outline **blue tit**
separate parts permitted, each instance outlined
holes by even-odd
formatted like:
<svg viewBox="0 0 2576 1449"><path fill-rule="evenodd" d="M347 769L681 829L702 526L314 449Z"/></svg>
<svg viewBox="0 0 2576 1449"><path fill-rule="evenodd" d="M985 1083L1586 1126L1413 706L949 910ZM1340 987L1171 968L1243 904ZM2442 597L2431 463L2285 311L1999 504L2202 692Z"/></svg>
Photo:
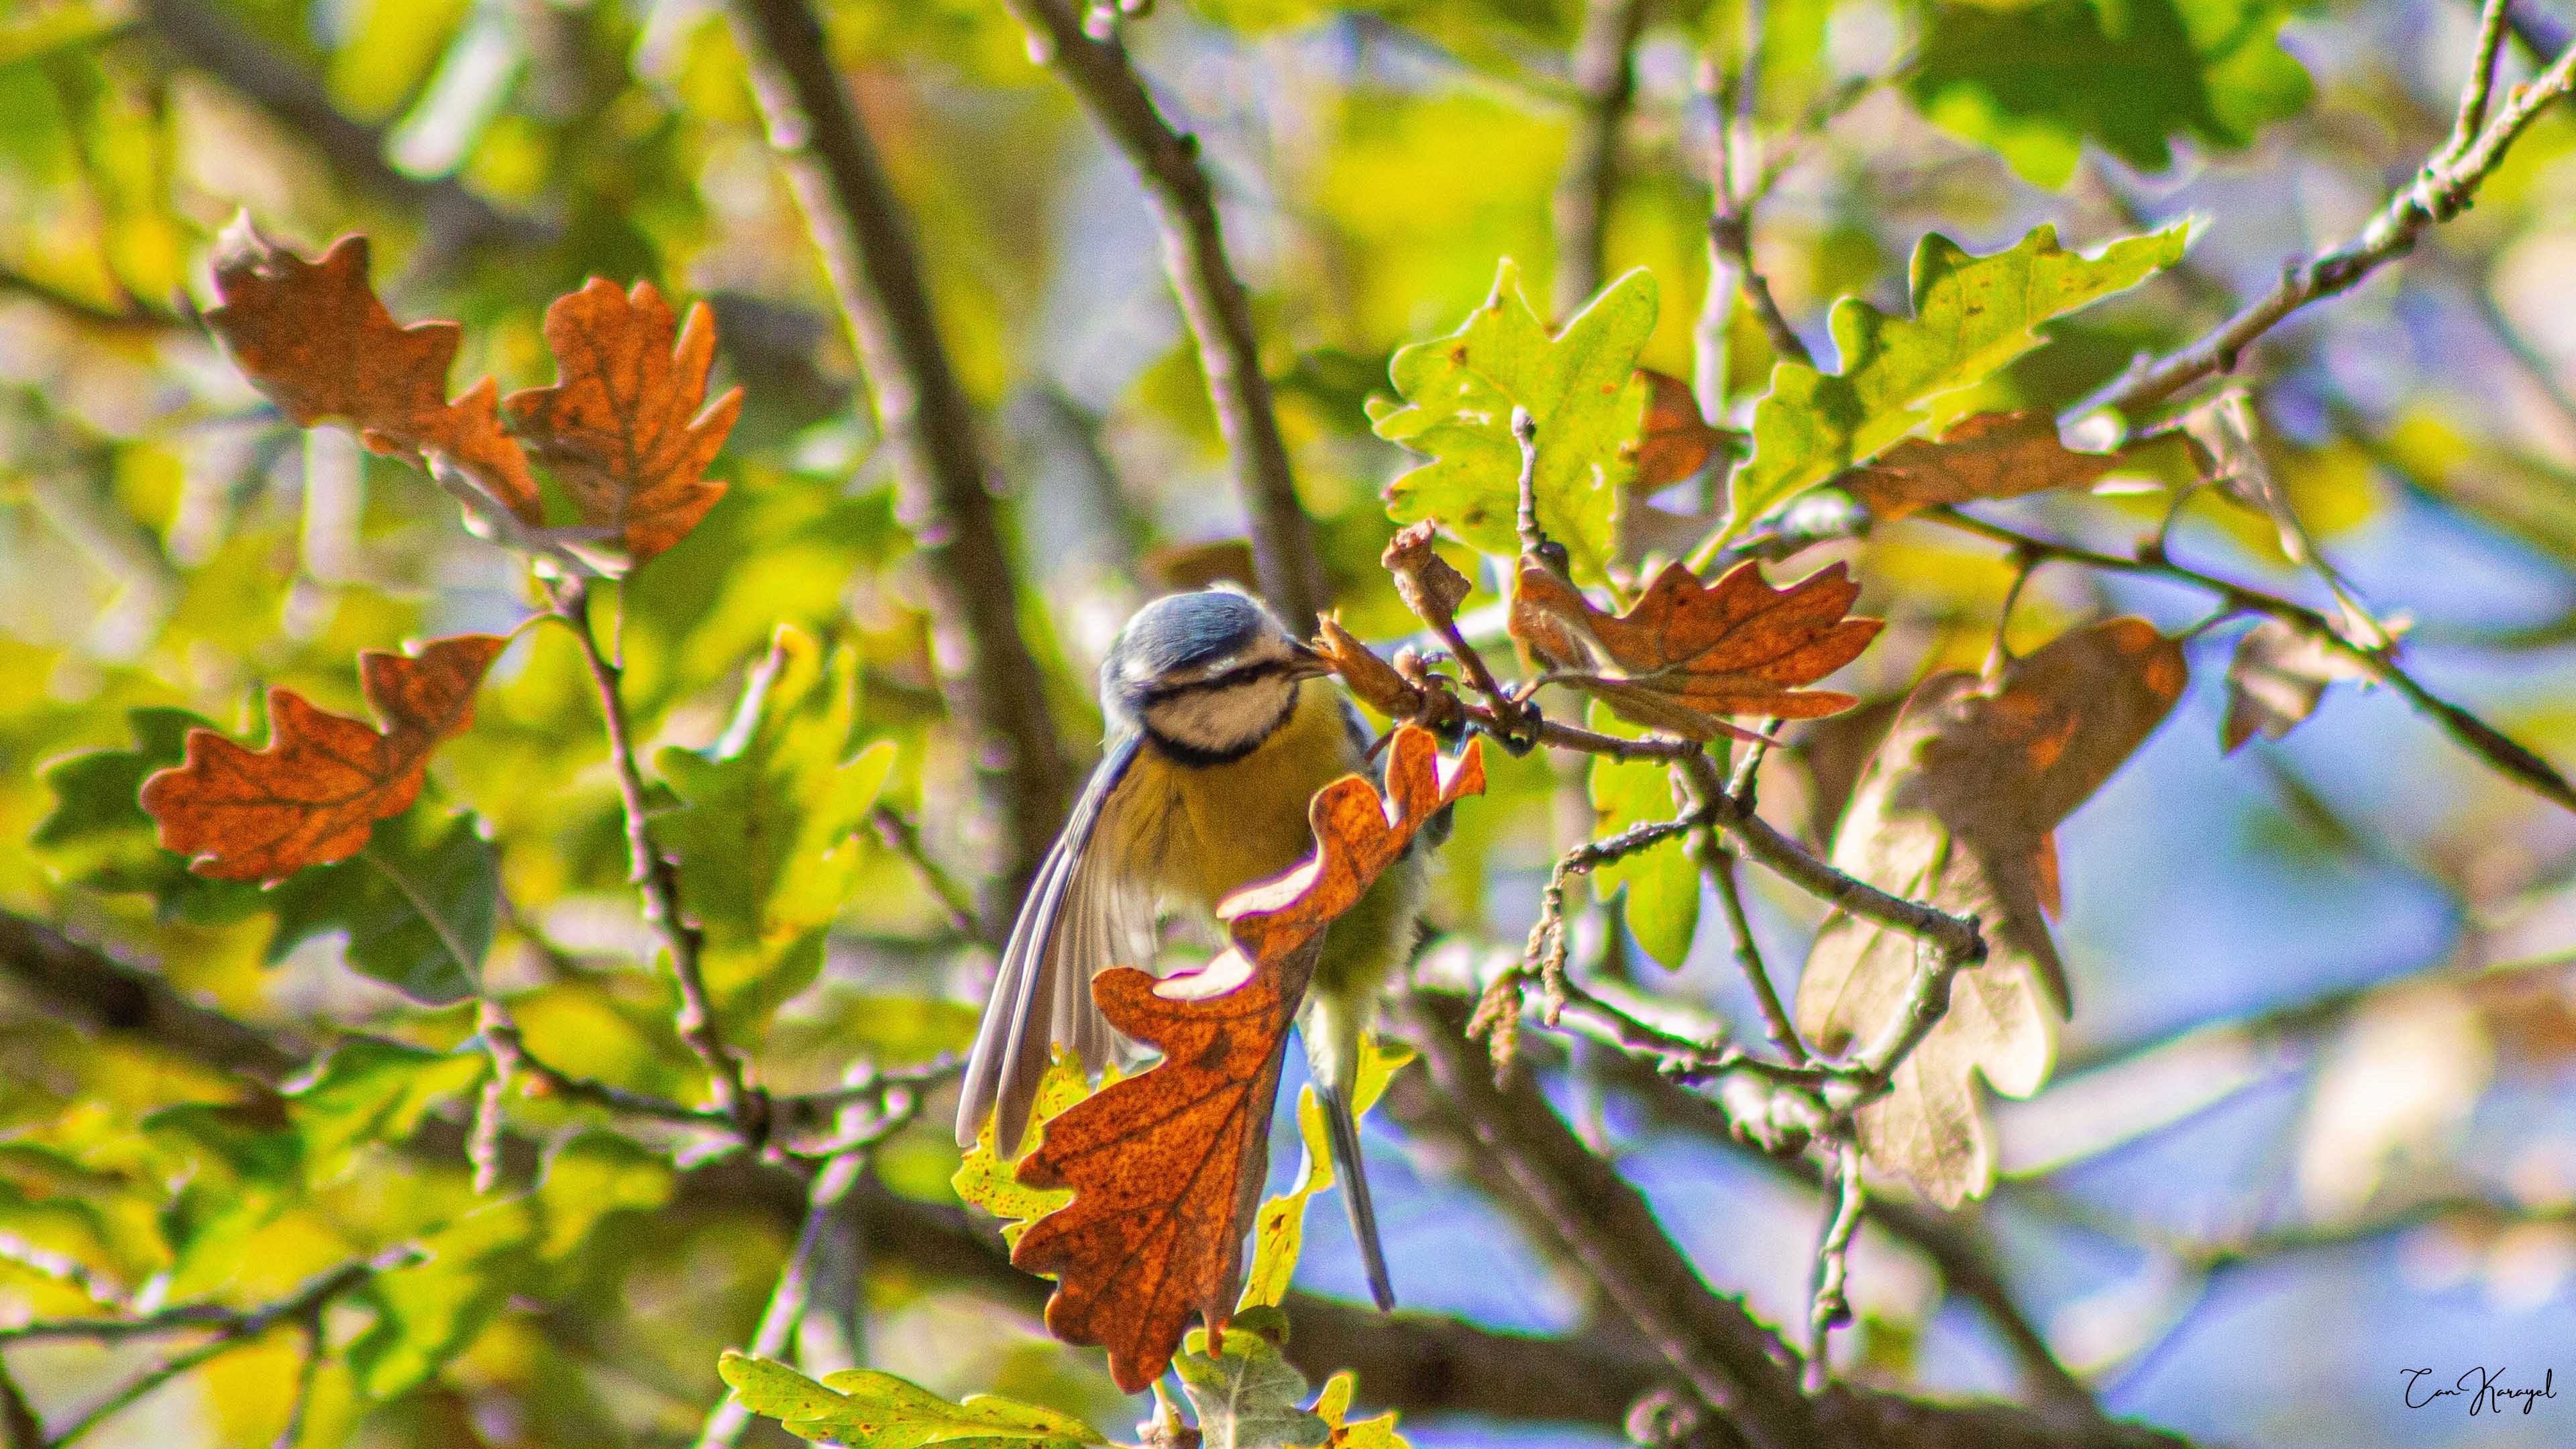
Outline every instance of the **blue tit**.
<svg viewBox="0 0 2576 1449"><path fill-rule="evenodd" d="M1215 590L1162 597L1141 608L1116 638L1101 669L1105 754L1034 881L1009 938L964 1079L957 1138L970 1147L989 1112L1000 1144L1020 1142L1053 1044L1071 1045L1095 1071L1127 1045L1097 1010L1088 988L1094 973L1117 964L1151 967L1158 909L1175 906L1205 915L1236 889L1292 869L1314 848L1308 806L1321 786L1366 767L1367 727L1325 675L1330 667L1253 598ZM1356 906L1329 927L1298 1021L1328 1129L1336 1173L1378 1306L1394 1303L1363 1170L1352 1104L1363 1039L1377 992L1411 947L1426 874L1417 849L1391 867Z"/></svg>

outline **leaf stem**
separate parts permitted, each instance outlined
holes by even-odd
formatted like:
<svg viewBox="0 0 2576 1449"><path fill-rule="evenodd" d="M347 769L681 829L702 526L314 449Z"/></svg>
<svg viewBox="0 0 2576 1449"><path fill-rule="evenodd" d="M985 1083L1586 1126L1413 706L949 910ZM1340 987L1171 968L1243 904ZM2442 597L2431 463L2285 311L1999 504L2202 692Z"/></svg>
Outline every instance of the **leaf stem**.
<svg viewBox="0 0 2576 1449"><path fill-rule="evenodd" d="M602 653L591 626L589 590L576 580L558 586L554 608L577 639L598 694L623 807L630 859L630 879L641 895L644 919L660 934L670 959L681 1005L675 1020L680 1037L706 1068L717 1109L749 1146L764 1141L769 1129L770 1103L767 1094L747 1082L742 1062L721 1037L702 965L703 933L685 919L677 864L657 847L651 834L648 802L621 690L622 670Z"/></svg>

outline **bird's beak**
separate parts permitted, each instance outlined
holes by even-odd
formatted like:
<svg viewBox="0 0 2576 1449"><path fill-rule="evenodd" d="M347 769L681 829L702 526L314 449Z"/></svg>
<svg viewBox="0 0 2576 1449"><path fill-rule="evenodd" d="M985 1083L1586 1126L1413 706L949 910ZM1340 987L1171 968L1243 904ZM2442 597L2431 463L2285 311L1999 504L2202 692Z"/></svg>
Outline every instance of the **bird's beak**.
<svg viewBox="0 0 2576 1449"><path fill-rule="evenodd" d="M1324 676L1336 672L1334 665L1326 656L1303 642L1290 641L1290 673L1292 678L1301 679Z"/></svg>

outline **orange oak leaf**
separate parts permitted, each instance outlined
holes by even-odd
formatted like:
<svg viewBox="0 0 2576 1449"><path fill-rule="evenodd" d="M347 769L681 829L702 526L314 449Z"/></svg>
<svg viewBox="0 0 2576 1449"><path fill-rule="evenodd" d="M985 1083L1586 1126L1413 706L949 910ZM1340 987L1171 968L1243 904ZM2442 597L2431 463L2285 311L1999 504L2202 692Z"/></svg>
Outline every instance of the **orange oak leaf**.
<svg viewBox="0 0 2576 1449"><path fill-rule="evenodd" d="M688 533L724 493L725 484L704 477L741 410L741 389L735 388L701 409L716 341L712 315L703 303L692 306L684 326L677 326L670 306L649 282L637 282L630 293L594 277L581 290L557 299L547 310L543 331L559 365L556 385L514 392L504 405L518 432L569 492L586 523L613 530L636 565L672 546Z"/></svg>
<svg viewBox="0 0 2576 1449"><path fill-rule="evenodd" d="M215 251L215 283L222 303L205 314L246 375L299 425L345 418L373 450L393 455L438 454L455 465L519 520L532 526L542 521L538 490L523 451L499 426L494 385L484 378L451 403L444 386L462 334L454 322L396 323L369 285L369 241L360 235L343 236L315 263L262 237L244 217L225 230Z"/></svg>
<svg viewBox="0 0 2576 1449"><path fill-rule="evenodd" d="M1558 572L1524 557L1511 609L1510 632L1536 659L1633 722L1704 740L1732 731L1717 718L1728 714L1807 719L1837 713L1858 702L1848 694L1800 689L1856 658L1883 626L1877 619L1845 617L1859 590L1839 562L1781 590L1767 585L1754 561L1740 563L1712 585L1704 585L1682 564L1668 565L1624 616L1601 612Z"/></svg>
<svg viewBox="0 0 2576 1449"><path fill-rule="evenodd" d="M420 791L430 751L470 723L473 696L486 670L508 641L497 636L467 635L433 640L412 656L369 650L360 656L362 690L383 728L320 710L289 690L274 687L269 694L271 741L255 752L210 729L193 729L186 738L184 763L157 772L143 782L139 803L158 823L162 847L193 858L192 870L218 880L274 882L309 866L345 859L366 845L375 822L406 810Z"/></svg>
<svg viewBox="0 0 2576 1449"><path fill-rule="evenodd" d="M2054 416L2045 410L1972 414L1955 422L1935 442L1911 437L1886 450L1876 461L1837 480L1881 518L1899 518L1925 507L1984 499L2004 499L2047 490L2088 488L2123 461L2123 454L2069 450L2061 440Z"/></svg>
<svg viewBox="0 0 2576 1449"><path fill-rule="evenodd" d="M1405 725L1391 742L1384 797L1361 775L1344 776L1317 793L1309 812L1318 847L1305 863L1278 878L1240 890L1220 907L1233 944L1199 972L1163 980L1128 966L1104 971L1092 980L1094 999L1115 1027L1164 1053L1152 1068L1103 1089L1046 1123L1042 1140L1016 1170L1024 1186L1074 1189L1072 1202L1028 1227L1011 1256L1016 1267L1060 1280L1044 1314L1050 1331L1062 1341L1107 1347L1114 1381L1135 1393L1160 1376L1183 1341L1188 1316L1198 1313L1217 1343L1241 1288L1244 1240L1254 1221L1267 1160L1267 1136L1288 1033L1329 924L1352 907L1438 810L1485 787L1479 741L1444 769L1431 734Z"/></svg>
<svg viewBox="0 0 2576 1449"><path fill-rule="evenodd" d="M1637 452L1635 482L1641 491L1650 492L1695 475L1720 450L1732 447L1741 434L1707 424L1689 383L1652 369L1639 369L1637 375L1647 383L1648 395Z"/></svg>

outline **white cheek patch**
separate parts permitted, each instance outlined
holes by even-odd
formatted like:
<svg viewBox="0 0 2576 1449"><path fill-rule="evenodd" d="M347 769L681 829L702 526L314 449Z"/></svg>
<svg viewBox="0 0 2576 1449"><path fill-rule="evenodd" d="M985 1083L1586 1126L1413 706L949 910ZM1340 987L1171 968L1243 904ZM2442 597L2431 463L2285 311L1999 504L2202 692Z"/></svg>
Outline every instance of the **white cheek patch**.
<svg viewBox="0 0 2576 1449"><path fill-rule="evenodd" d="M1146 712L1146 724L1157 734L1188 748L1214 753L1226 753L1260 741L1275 726L1296 684L1290 680L1268 680L1230 688L1186 693L1152 705Z"/></svg>

